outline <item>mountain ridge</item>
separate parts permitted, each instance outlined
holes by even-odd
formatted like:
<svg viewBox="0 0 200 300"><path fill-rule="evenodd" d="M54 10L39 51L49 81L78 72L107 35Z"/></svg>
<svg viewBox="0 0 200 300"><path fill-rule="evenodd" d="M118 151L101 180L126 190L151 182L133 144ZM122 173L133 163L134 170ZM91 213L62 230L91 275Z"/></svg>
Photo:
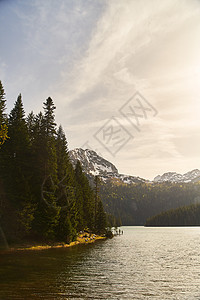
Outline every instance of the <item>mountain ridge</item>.
<svg viewBox="0 0 200 300"><path fill-rule="evenodd" d="M146 180L137 176L128 175L122 174L119 173L117 168L110 162L97 154L96 152L92 150L79 148L75 148L74 150L70 150L69 152L69 156L73 166L75 167L77 160L79 160L82 166L83 170L87 175L92 176L98 175L102 180L103 182L112 181L116 181L129 184L132 183L138 183L151 182L148 180Z"/></svg>
<svg viewBox="0 0 200 300"><path fill-rule="evenodd" d="M151 184L167 182L176 183L188 183L193 182L200 181L200 169L195 169L183 174L181 174L174 172L166 172L162 175L158 175L151 181L137 176L122 174L119 173L115 165L110 162L97 154L95 151L88 149L77 148L69 151L69 156L74 168L78 159L80 161L84 172L89 176L93 176L97 175L101 178L103 182L112 181L119 182L127 184L144 183L151 183Z"/></svg>
<svg viewBox="0 0 200 300"><path fill-rule="evenodd" d="M178 173L174 172L167 172L162 175L157 175L154 179L153 181L156 182L173 182L171 183L185 182L183 183L195 182L199 180L200 180L200 171L199 169L195 169L193 170L183 174Z"/></svg>

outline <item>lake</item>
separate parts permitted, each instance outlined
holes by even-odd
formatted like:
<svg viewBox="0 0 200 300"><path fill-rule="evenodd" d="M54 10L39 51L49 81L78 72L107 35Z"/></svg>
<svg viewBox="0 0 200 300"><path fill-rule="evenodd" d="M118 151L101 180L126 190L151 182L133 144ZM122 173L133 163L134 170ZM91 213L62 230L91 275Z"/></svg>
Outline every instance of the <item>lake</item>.
<svg viewBox="0 0 200 300"><path fill-rule="evenodd" d="M162 228L128 227L122 227L124 234L105 241L98 241L93 244L81 245L69 248L1 253L0 258L0 299L4 300L9 299L127 299L157 299L161 300L168 299L200 299L200 227Z"/></svg>

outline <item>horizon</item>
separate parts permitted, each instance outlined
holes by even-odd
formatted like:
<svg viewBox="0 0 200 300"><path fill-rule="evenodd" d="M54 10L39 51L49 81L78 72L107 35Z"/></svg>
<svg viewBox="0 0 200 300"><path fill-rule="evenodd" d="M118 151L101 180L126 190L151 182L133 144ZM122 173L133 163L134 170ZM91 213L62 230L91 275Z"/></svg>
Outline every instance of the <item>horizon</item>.
<svg viewBox="0 0 200 300"><path fill-rule="evenodd" d="M151 180L159 174L166 173L166 170L183 174L195 169L200 169L200 112L200 56L200 4L198 0L184 1L180 0L124 1L74 1L66 0L51 1L34 0L30 2L23 0L0 1L0 35L2 43L0 51L0 77L6 93L8 114L13 107L19 93L21 92L26 113L33 111L37 113L42 110L42 104L50 95L56 106L56 122L62 125L67 137L69 149L88 147L116 165L122 174L129 174Z"/></svg>

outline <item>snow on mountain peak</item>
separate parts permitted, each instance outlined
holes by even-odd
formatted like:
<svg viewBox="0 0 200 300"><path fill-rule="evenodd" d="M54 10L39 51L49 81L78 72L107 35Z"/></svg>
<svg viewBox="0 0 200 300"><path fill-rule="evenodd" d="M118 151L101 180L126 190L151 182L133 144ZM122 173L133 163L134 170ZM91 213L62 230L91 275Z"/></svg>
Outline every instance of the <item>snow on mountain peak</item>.
<svg viewBox="0 0 200 300"><path fill-rule="evenodd" d="M100 156L94 151L88 149L84 150L80 148L76 148L76 149L69 151L69 153L70 159L74 167L75 167L77 160L79 160L82 166L84 172L90 176L92 175L93 176L97 175L101 177L101 179L105 182L109 180L112 180L128 184L133 183L146 182L146 180L138 177L128 175L120 174L119 173L116 167L111 163Z"/></svg>
<svg viewBox="0 0 200 300"><path fill-rule="evenodd" d="M174 183L183 182L183 183L192 182L196 180L200 177L200 170L196 169L193 170L188 172L182 175L175 172L169 172L165 173L161 176L159 175L154 178L154 182L170 182Z"/></svg>
<svg viewBox="0 0 200 300"><path fill-rule="evenodd" d="M160 183L164 182L179 183L185 183L199 181L200 179L200 169L195 169L184 174L180 174L175 172L167 172L162 175L159 175L154 178L153 182L144 179L139 177L129 175L119 174L118 170L113 164L97 154L94 150L77 148L69 152L70 159L74 167L75 167L77 160L79 160L82 166L84 172L89 176L93 176L98 175L105 182L109 180L112 180L128 184L135 183L142 183L146 182L151 183Z"/></svg>
<svg viewBox="0 0 200 300"><path fill-rule="evenodd" d="M81 163L82 167L84 171L85 172L89 174L102 176L110 173L114 174L118 174L118 171L116 167L111 163L98 155L95 151L91 150L88 149L84 150L80 148L77 148L68 152L73 165L75 166L75 165L78 159Z"/></svg>

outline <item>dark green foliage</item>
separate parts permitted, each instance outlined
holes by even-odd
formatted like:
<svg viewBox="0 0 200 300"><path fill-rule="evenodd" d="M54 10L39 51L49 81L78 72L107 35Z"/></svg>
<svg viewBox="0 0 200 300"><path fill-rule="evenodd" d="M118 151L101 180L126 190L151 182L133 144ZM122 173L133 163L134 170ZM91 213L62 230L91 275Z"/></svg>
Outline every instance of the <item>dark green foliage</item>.
<svg viewBox="0 0 200 300"><path fill-rule="evenodd" d="M107 226L106 213L104 211L103 205L101 200L99 200L97 205L96 222L96 231L98 234L102 234L105 233L105 229Z"/></svg>
<svg viewBox="0 0 200 300"><path fill-rule="evenodd" d="M82 218L84 221L83 226L87 228L94 228L94 219L95 215L94 208L94 194L89 184L89 182L82 170L82 168L80 162L78 161L76 165L75 172L75 176L77 183L77 191L78 189L77 198L78 202L77 204L79 208L80 214L81 215L82 213Z"/></svg>
<svg viewBox="0 0 200 300"><path fill-rule="evenodd" d="M194 204L200 195L200 183L169 183L154 184L136 184L132 185L111 183L101 184L100 189L100 193L106 213L114 215L117 219L121 219L122 225L144 225L148 218L167 210L187 205Z"/></svg>
<svg viewBox="0 0 200 300"><path fill-rule="evenodd" d="M44 118L45 132L48 137L50 136L51 137L55 136L56 132L56 128L55 117L54 112L56 108L54 104L52 99L50 97L43 103L44 105Z"/></svg>
<svg viewBox="0 0 200 300"><path fill-rule="evenodd" d="M56 143L57 164L57 175L59 180L62 180L66 174L67 170L69 167L69 162L68 149L66 137L61 125L60 125L57 132Z"/></svg>
<svg viewBox="0 0 200 300"><path fill-rule="evenodd" d="M1 150L0 156L1 164L1 170L0 170L6 192L6 206L10 207L10 211L12 211L14 229L13 236L22 237L30 231L31 225L34 218L34 213L35 209L34 198L31 191L31 182L32 178L30 161L31 153L28 131L25 118L25 113L23 107L22 98L20 94L8 118L8 127L9 139Z"/></svg>
<svg viewBox="0 0 200 300"><path fill-rule="evenodd" d="M95 176L94 181L94 188L95 206L95 218L94 216L95 228L96 232L99 234L105 233L105 229L107 226L108 225L106 213L104 211L103 204L100 197L99 193L100 189L100 180L98 176Z"/></svg>
<svg viewBox="0 0 200 300"><path fill-rule="evenodd" d="M95 199L95 214L94 218L95 220L95 224L97 224L97 213L98 209L99 195L99 190L100 180L98 176L95 176L94 181L94 185L95 189L94 187Z"/></svg>
<svg viewBox="0 0 200 300"><path fill-rule="evenodd" d="M110 228L114 227L118 227L116 222L116 218L111 214L106 214L108 227Z"/></svg>
<svg viewBox="0 0 200 300"><path fill-rule="evenodd" d="M4 234L9 242L19 242L25 239L52 242L70 242L76 239L78 231L86 229L95 230L95 198L94 193L89 184L88 180L82 171L80 163L78 163L74 171L68 155L67 141L63 130L61 126L57 129L55 121L55 106L52 99L48 98L44 103L44 113L41 112L35 116L32 111L26 119L21 96L20 93L8 119L8 135L10 137L0 149L0 223L0 240L5 240ZM0 81L0 122L7 121L4 114L5 106L5 94ZM98 216L98 231L103 232L105 221L105 215L102 207L99 201Z"/></svg>
<svg viewBox="0 0 200 300"><path fill-rule="evenodd" d="M0 82L0 125L1 125L5 122L6 118L5 109L6 111L6 104L5 93L1 80Z"/></svg>
<svg viewBox="0 0 200 300"><path fill-rule="evenodd" d="M169 210L167 211L152 217L148 219L147 220L145 225L148 226L200 226L200 206L198 203L197 205L193 204L194 205L180 207L176 209Z"/></svg>

